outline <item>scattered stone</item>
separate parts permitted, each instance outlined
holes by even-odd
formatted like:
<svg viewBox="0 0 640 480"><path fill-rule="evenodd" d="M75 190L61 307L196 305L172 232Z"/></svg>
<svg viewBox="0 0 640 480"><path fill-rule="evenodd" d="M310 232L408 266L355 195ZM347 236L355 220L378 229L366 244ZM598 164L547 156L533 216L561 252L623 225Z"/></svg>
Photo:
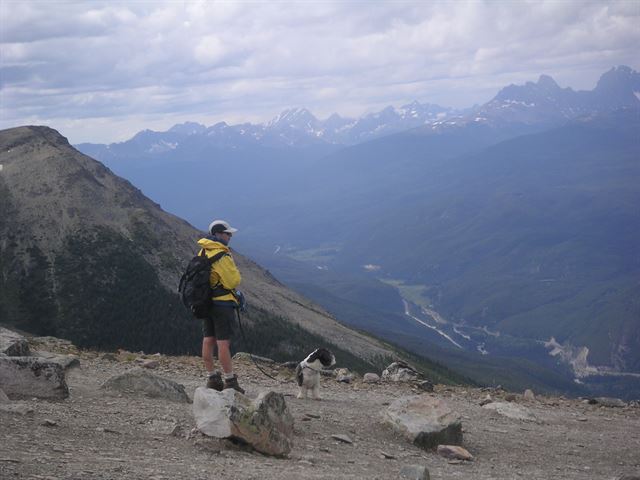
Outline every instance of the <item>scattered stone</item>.
<svg viewBox="0 0 640 480"><path fill-rule="evenodd" d="M118 357L116 354L112 353L108 352L110 353L105 353L100 357L104 360L112 362L116 362L118 361Z"/></svg>
<svg viewBox="0 0 640 480"><path fill-rule="evenodd" d="M49 419L44 419L42 423L40 424L43 426L51 427L53 426L57 426L57 422L53 420Z"/></svg>
<svg viewBox="0 0 640 480"><path fill-rule="evenodd" d="M332 438L341 442L349 444L353 444L353 442L350 437L344 434L332 434L331 437Z"/></svg>
<svg viewBox="0 0 640 480"><path fill-rule="evenodd" d="M387 453L383 451L380 451L380 455L381 454L383 458L390 459L396 459L397 457L391 454Z"/></svg>
<svg viewBox="0 0 640 480"><path fill-rule="evenodd" d="M535 401L536 399L534 394L532 390L530 389L526 389L524 392L523 396L524 400L531 401Z"/></svg>
<svg viewBox="0 0 640 480"><path fill-rule="evenodd" d="M140 368L136 368L127 372L110 378L102 384L101 388L127 393L135 393L144 395L153 398L160 398L173 401L185 403L189 403L190 399L186 393L184 386L173 381L155 375Z"/></svg>
<svg viewBox="0 0 640 480"><path fill-rule="evenodd" d="M582 422L586 422L588 419L585 417L579 417L575 420Z"/></svg>
<svg viewBox="0 0 640 480"><path fill-rule="evenodd" d="M286 456L291 450L293 443L293 419L282 394L271 391L261 392L254 401L232 389L224 390L220 392L202 387L198 387L194 395L193 412L198 429L203 433L211 437L236 439L248 444L261 453L276 456Z"/></svg>
<svg viewBox="0 0 640 480"><path fill-rule="evenodd" d="M480 406L484 406L488 404L493 402L493 400L490 394L487 394L485 398L479 403Z"/></svg>
<svg viewBox="0 0 640 480"><path fill-rule="evenodd" d="M306 462L311 465L314 465L317 461L315 457L311 455L304 455L300 458L300 462Z"/></svg>
<svg viewBox="0 0 640 480"><path fill-rule="evenodd" d="M64 371L60 364L44 360L37 357L27 356L0 356L0 383L6 395L11 399L28 399L33 397L51 399L62 399L68 397L69 393L65 378Z"/></svg>
<svg viewBox="0 0 640 480"><path fill-rule="evenodd" d="M421 395L422 396L403 397L393 402L385 412L384 417L385 422L391 425L415 445L425 449L435 448L440 444L462 444L462 426L460 416L449 408L442 399Z"/></svg>
<svg viewBox="0 0 640 480"><path fill-rule="evenodd" d="M365 373L363 380L364 383L379 383L380 381L380 376L375 373Z"/></svg>
<svg viewBox="0 0 640 480"><path fill-rule="evenodd" d="M618 398L604 397L598 397L594 399L595 403L606 407L615 408L622 408L627 406L626 402Z"/></svg>
<svg viewBox="0 0 640 480"><path fill-rule="evenodd" d="M346 368L339 368L334 371L334 375L336 376L336 381L343 383L350 383L353 379L353 374Z"/></svg>
<svg viewBox="0 0 640 480"><path fill-rule="evenodd" d="M10 403L10 400L7 395L6 395L2 389L0 389L0 404L3 404Z"/></svg>
<svg viewBox="0 0 640 480"><path fill-rule="evenodd" d="M428 392L433 392L434 390L434 386L432 382L428 380L425 380L418 383L418 388L421 390Z"/></svg>
<svg viewBox="0 0 640 480"><path fill-rule="evenodd" d="M308 413L305 413L305 416L314 419L320 419L321 417L320 415Z"/></svg>
<svg viewBox="0 0 640 480"><path fill-rule="evenodd" d="M511 403L501 402L493 402L483 406L483 408L496 411L498 413L512 419L527 421L535 421L537 420L533 413L523 406Z"/></svg>
<svg viewBox="0 0 640 480"><path fill-rule="evenodd" d="M517 400L517 396L514 394L508 394L505 396L505 400L508 402L514 402Z"/></svg>
<svg viewBox="0 0 640 480"><path fill-rule="evenodd" d="M430 480L430 475L428 470L425 466L419 465L404 465L401 470L399 474L400 478L410 480Z"/></svg>
<svg viewBox="0 0 640 480"><path fill-rule="evenodd" d="M2 327L0 327L0 354L3 354L7 356L30 356L29 344L26 338L17 333Z"/></svg>
<svg viewBox="0 0 640 480"><path fill-rule="evenodd" d="M441 456L448 459L460 460L469 461L473 461L474 457L465 449L459 446L453 445L438 445L437 449L437 453Z"/></svg>
<svg viewBox="0 0 640 480"><path fill-rule="evenodd" d="M0 412L3 412L17 414L23 416L30 414L34 412L33 408L20 403L16 404L12 403L10 404L0 404Z"/></svg>
<svg viewBox="0 0 640 480"><path fill-rule="evenodd" d="M237 352L233 357L234 360L245 360L250 362L253 361L271 365L277 363L272 359L251 354L244 352Z"/></svg>
<svg viewBox="0 0 640 480"><path fill-rule="evenodd" d="M151 369L155 369L159 366L159 362L157 360L153 360L149 359L150 360L145 360L141 363L141 367L144 368Z"/></svg>
<svg viewBox="0 0 640 480"><path fill-rule="evenodd" d="M382 373L382 380L397 382L408 382L417 380L420 374L415 369L405 362L400 361L390 364Z"/></svg>

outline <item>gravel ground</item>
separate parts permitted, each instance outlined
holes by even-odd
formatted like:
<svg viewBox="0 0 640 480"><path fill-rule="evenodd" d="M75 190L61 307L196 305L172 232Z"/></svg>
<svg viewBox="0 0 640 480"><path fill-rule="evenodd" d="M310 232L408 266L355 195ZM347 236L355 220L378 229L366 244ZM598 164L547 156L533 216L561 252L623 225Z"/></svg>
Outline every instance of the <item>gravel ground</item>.
<svg viewBox="0 0 640 480"><path fill-rule="evenodd" d="M538 396L530 402L517 395L516 402L537 417L536 421L514 420L479 406L487 391L437 385L434 393L421 393L409 384L364 384L358 377L351 384L339 383L329 376L322 379L322 401L298 400L290 369L262 366L281 381L277 383L261 374L252 363L242 359L235 363L242 384L251 398L268 389L283 393L295 421L295 447L286 459L267 457L225 440L208 439L196 431L190 405L122 393L107 392L99 387L106 379L138 365L139 354L106 354L79 351L80 365L67 371L70 398L57 402L33 399L8 403L0 411L0 479L231 479L395 479L404 465L421 465L428 468L432 479L567 479L617 479L624 475L640 475L640 407L612 408L586 404L580 400ZM435 395L445 400L462 416L465 448L476 458L472 462L451 461L409 443L381 422L382 413L393 399L412 394ZM159 366L152 372L183 384L190 396L204 381L200 359L191 357L146 356L158 360ZM331 435L347 435L354 443L342 443ZM490 392L495 401L504 399L506 392Z"/></svg>

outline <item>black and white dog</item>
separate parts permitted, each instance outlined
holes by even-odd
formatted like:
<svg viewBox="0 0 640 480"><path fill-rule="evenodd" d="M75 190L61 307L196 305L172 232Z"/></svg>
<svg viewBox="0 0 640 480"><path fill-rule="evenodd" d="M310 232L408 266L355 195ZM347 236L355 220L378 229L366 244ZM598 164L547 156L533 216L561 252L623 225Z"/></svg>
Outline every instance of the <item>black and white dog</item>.
<svg viewBox="0 0 640 480"><path fill-rule="evenodd" d="M324 348L318 348L297 365L295 372L298 386L298 393L297 398L307 398L308 391L311 390L313 399L319 400L320 371L335 365L335 357L330 351Z"/></svg>

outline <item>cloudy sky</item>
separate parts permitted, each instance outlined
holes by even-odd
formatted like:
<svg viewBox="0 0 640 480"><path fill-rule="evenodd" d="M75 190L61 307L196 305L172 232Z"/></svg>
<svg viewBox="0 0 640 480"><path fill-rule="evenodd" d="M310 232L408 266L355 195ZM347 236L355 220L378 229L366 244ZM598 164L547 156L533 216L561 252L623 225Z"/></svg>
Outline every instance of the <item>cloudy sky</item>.
<svg viewBox="0 0 640 480"><path fill-rule="evenodd" d="M591 90L603 72L621 63L640 70L640 0L601 1L497 1L277 1L177 1L122 1L0 0L0 128L29 124L45 124L57 129L73 143L123 141L144 128L163 130L188 119L209 125L223 120L230 123L266 121L287 107L307 107L321 119L334 112L353 117L392 105L399 106L414 100L455 107L466 107L490 100L502 86L536 80L541 73L551 75L561 86Z"/></svg>

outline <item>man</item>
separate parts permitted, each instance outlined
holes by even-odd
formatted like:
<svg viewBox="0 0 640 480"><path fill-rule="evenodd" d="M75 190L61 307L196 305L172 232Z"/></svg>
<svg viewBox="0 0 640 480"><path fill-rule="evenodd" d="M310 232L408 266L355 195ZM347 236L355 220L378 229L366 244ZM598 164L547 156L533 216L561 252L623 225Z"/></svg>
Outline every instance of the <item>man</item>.
<svg viewBox="0 0 640 480"><path fill-rule="evenodd" d="M232 235L238 231L223 220L214 220L209 226L209 235L197 242L209 258L221 252L227 253L212 265L210 276L210 283L213 291L212 296L213 304L208 318L203 319L203 333L202 356L207 373L207 387L220 391L224 389L232 388L244 394L243 389L239 386L237 376L233 371L230 349L230 339L233 332L232 328L239 302L234 294L234 289L240 284L241 276L232 257L228 245ZM214 371L213 356L216 344L218 351L218 358L224 373L224 379L219 371Z"/></svg>

